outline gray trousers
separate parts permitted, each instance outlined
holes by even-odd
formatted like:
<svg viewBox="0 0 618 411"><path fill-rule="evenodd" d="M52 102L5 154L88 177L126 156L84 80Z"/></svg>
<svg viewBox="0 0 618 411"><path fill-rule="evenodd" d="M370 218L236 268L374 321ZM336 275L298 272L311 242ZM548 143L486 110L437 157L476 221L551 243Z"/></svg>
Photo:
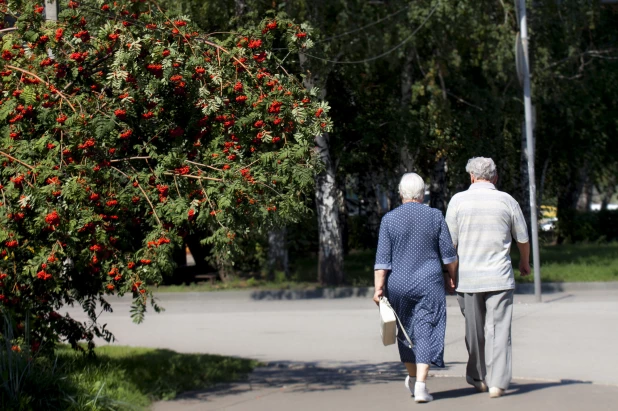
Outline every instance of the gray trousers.
<svg viewBox="0 0 618 411"><path fill-rule="evenodd" d="M487 386L507 389L511 380L512 374L511 328L513 301L513 289L504 291L473 293L458 293L458 301L465 320L466 332L465 339L469 357L467 368L467 375L477 380L486 380Z"/></svg>

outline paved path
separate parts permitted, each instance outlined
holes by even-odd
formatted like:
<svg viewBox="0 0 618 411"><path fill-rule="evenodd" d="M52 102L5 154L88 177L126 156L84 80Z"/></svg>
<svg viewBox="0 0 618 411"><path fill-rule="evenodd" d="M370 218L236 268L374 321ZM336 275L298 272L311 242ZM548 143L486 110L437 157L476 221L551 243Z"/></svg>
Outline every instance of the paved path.
<svg viewBox="0 0 618 411"><path fill-rule="evenodd" d="M185 396L179 401L155 404L156 410L344 410L375 409L379 406L395 410L414 405L402 385L404 375L395 346L383 347L379 341L377 312L367 296L333 299L269 300L270 295L242 292L220 292L216 293L167 294L159 296L166 311L161 314L151 314L143 325L132 325L129 315L129 301L121 299L114 302L115 312L101 318L117 336L117 344L167 348L182 352L199 352L256 358L269 365L254 372L249 381ZM487 395L474 394L460 377L464 375L466 356L463 334L463 320L454 298L448 298L448 321L445 354L447 369L432 372L438 377L431 379L428 386L440 400L426 406L441 409L454 406L479 410L499 402L502 410L527 408L533 410L549 407L559 409L618 409L618 355L615 350L618 339L618 290L560 292L546 295L543 304L533 304L533 296L516 294L513 327L514 382L510 396L490 402Z"/></svg>

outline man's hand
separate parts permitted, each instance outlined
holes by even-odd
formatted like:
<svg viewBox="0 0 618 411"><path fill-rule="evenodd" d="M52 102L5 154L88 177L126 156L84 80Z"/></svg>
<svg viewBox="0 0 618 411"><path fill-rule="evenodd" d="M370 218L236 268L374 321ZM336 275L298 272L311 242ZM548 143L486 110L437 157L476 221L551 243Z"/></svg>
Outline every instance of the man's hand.
<svg viewBox="0 0 618 411"><path fill-rule="evenodd" d="M445 288L446 292L450 295L454 295L456 288L456 282L458 267L458 260L445 265L447 270L444 274L444 280Z"/></svg>
<svg viewBox="0 0 618 411"><path fill-rule="evenodd" d="M530 274L530 267L529 263L530 257L530 246L529 242L522 243L516 242L520 252L520 259L519 268L521 276L526 276Z"/></svg>
<svg viewBox="0 0 618 411"><path fill-rule="evenodd" d="M384 293L383 289L376 289L376 290L373 297L373 301L379 306L379 302L380 298L384 295Z"/></svg>
<svg viewBox="0 0 618 411"><path fill-rule="evenodd" d="M522 277L527 276L529 275L531 271L530 266L528 261L520 261L519 267L520 273L520 274Z"/></svg>

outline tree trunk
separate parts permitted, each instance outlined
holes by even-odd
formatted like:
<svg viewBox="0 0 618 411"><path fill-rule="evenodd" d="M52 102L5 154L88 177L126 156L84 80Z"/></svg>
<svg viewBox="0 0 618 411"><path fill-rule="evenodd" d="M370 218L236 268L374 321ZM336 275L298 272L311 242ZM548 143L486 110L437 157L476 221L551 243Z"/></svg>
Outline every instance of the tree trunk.
<svg viewBox="0 0 618 411"><path fill-rule="evenodd" d="M442 157L436 161L432 175L430 190L430 207L438 209L444 214L446 213L447 203L447 182L446 178L447 168L447 162L445 157Z"/></svg>
<svg viewBox="0 0 618 411"><path fill-rule="evenodd" d="M282 271L284 274L286 279L290 277L289 268L289 260L287 242L287 230L286 227L274 230L271 230L268 235L268 242L269 246L268 253L268 277L271 281L275 279L275 271Z"/></svg>
<svg viewBox="0 0 618 411"><path fill-rule="evenodd" d="M224 260L217 258L217 270L219 278L222 282L226 283L232 280L234 276L234 272L233 267L230 263Z"/></svg>
<svg viewBox="0 0 618 411"><path fill-rule="evenodd" d="M559 245L569 238L575 240L573 237L575 233L575 217L578 203L586 178L588 165L586 164L582 170L572 170L565 184L561 185L558 194L558 228L559 226L557 241Z"/></svg>
<svg viewBox="0 0 618 411"><path fill-rule="evenodd" d="M206 274L215 272L217 269L205 260L209 257L211 250L210 246L201 245L202 236L198 234L193 233L186 236L185 239L186 244L193 257L195 263L195 267L186 267L184 277L188 279L186 281L193 280L196 274ZM186 264L186 256L184 247L182 251Z"/></svg>
<svg viewBox="0 0 618 411"><path fill-rule="evenodd" d="M367 232L371 238L369 244L373 242L377 244L377 240L381 214L381 208L378 189L377 188L377 182L375 173L371 172L359 176L359 190L362 196L363 203L366 219Z"/></svg>
<svg viewBox="0 0 618 411"><path fill-rule="evenodd" d="M540 207L543 205L543 198L546 179L548 168L550 163L551 155L551 148L550 146L550 151L546 158L545 158L542 170L539 187L538 194L538 207L540 211ZM541 214L540 212L538 213Z"/></svg>
<svg viewBox="0 0 618 411"><path fill-rule="evenodd" d="M388 177L388 181L389 187L387 192L387 196L388 208L385 212L391 211L400 205L401 201L398 189L398 185L400 181L400 175L393 175Z"/></svg>
<svg viewBox="0 0 618 411"><path fill-rule="evenodd" d="M413 50L408 50L405 54L401 75L401 104L402 118L406 120L409 107L411 102L413 77L413 62L415 54L414 54ZM400 149L400 156L399 173L402 174L412 172L414 169L414 156L410 151L410 140L406 123L404 120L402 138Z"/></svg>
<svg viewBox="0 0 618 411"><path fill-rule="evenodd" d="M331 158L328 143L329 133L324 133L316 137L316 144L319 158L324 166L324 170L316 176L316 200L319 236L319 247L318 280L322 285L340 285L344 283L343 264L343 251L338 206L334 164Z"/></svg>
<svg viewBox="0 0 618 411"><path fill-rule="evenodd" d="M315 137L315 141L318 158L323 166L323 171L316 176L316 203L318 223L319 241L318 281L324 285L340 285L344 283L343 262L343 246L342 242L336 179L336 167L331 155L329 144L329 133L323 133ZM318 74L310 72L307 68L307 57L300 51L299 59L302 70L306 75L302 84L310 91L316 84L320 84ZM326 93L325 80L321 88L321 99L325 97Z"/></svg>
<svg viewBox="0 0 618 411"><path fill-rule="evenodd" d="M584 212L589 211L590 209L592 198L592 187L590 175L589 171L589 167L584 167L581 172L580 183L582 187L578 190L579 194L577 201L576 206L577 211Z"/></svg>
<svg viewBox="0 0 618 411"><path fill-rule="evenodd" d="M337 195L339 212L341 237L342 241L342 247L345 256L349 253L349 230L348 217L349 213L346 198L346 193L347 191L345 181L340 184L337 190Z"/></svg>
<svg viewBox="0 0 618 411"><path fill-rule="evenodd" d="M585 187L585 202L584 207L586 212L587 212L591 211L592 207L592 203L593 197L594 187L593 183L591 183L590 178Z"/></svg>
<svg viewBox="0 0 618 411"><path fill-rule="evenodd" d="M615 192L616 186L616 176L612 175L609 179L607 186L604 193L601 206L601 210L607 210L609 204Z"/></svg>
<svg viewBox="0 0 618 411"><path fill-rule="evenodd" d="M247 0L235 0L235 14L237 18L244 16L245 13L247 8L246 1Z"/></svg>

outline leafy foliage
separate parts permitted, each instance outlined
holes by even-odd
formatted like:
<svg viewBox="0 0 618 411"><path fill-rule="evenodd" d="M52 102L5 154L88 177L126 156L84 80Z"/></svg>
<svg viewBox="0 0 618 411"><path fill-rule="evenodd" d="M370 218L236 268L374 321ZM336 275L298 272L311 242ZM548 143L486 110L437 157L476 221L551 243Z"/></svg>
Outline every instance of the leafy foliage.
<svg viewBox="0 0 618 411"><path fill-rule="evenodd" d="M284 43L291 51L308 47L308 30L281 16L273 16L220 42L200 33L186 16L171 18L152 1L116 1L62 2L58 22L44 21L41 6L32 1L0 1L0 12L17 17L16 29L2 36L0 113L2 146L0 236L1 302L12 311L18 322L31 321L33 348L45 340L64 338L73 345L99 337L114 338L106 328L97 324L98 310L112 310L105 296L130 294L135 298L131 316L142 322L149 297L154 311L158 309L148 285L159 284L162 274L173 269L171 253L187 234L198 230L215 251L215 258L233 263L239 240L274 223L293 221L306 210L305 195L311 189L316 163L312 145L313 136L333 126L327 114L330 107L314 98L316 91L307 92L297 80L280 69L280 62L271 52L274 43ZM91 323L82 323L56 313L63 304L81 303Z"/></svg>

